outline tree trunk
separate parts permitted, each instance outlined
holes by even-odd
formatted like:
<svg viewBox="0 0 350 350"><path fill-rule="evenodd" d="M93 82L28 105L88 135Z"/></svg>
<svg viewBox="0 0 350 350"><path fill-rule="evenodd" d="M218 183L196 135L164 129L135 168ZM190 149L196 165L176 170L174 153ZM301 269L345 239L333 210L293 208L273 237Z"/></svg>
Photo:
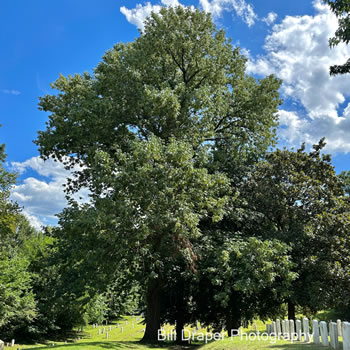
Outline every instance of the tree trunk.
<svg viewBox="0 0 350 350"><path fill-rule="evenodd" d="M231 315L226 318L226 327L228 334L229 338L231 335L234 336L238 335L238 331L241 324L239 319L236 319Z"/></svg>
<svg viewBox="0 0 350 350"><path fill-rule="evenodd" d="M149 282L147 296L147 300L146 323L146 327L144 335L142 342L148 342L153 343L158 341L158 331L160 328L160 301L162 282L160 278Z"/></svg>
<svg viewBox="0 0 350 350"><path fill-rule="evenodd" d="M183 343L182 338L182 332L184 328L184 322L183 317L179 316L178 315L176 322L176 343L179 344Z"/></svg>
<svg viewBox="0 0 350 350"><path fill-rule="evenodd" d="M289 301L288 304L288 319L290 320L294 320L295 322L295 304L293 302Z"/></svg>
<svg viewBox="0 0 350 350"><path fill-rule="evenodd" d="M238 331L241 325L241 311L239 307L240 303L240 300L235 291L232 291L230 298L230 301L228 309L226 315L226 329L228 333L228 336L233 336L238 335Z"/></svg>

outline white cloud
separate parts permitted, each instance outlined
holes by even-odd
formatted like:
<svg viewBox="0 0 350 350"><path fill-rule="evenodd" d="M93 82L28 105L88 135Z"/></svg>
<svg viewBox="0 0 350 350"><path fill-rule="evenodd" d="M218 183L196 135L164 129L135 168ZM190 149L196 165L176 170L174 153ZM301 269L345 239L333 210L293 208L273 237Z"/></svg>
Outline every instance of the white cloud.
<svg viewBox="0 0 350 350"><path fill-rule="evenodd" d="M273 26L271 34L266 37L265 44L266 55L248 60L248 73L252 73L264 75L274 73L283 80L282 89L283 97L289 99L302 106L305 116L297 115L298 108L293 112L281 111L281 121L284 125L280 131L280 136L288 142L292 144L298 141L305 141L310 144L316 143L320 137L326 136L328 151L334 151L350 152L350 105L342 113L338 112L339 105L347 101L350 96L349 83L349 75L329 77L329 66L333 64L342 63L350 56L350 48L345 45L340 45L331 50L328 45L328 38L332 37L338 25L336 17L330 11L320 0L316 0L313 4L316 12L315 16L286 16L281 23Z"/></svg>
<svg viewBox="0 0 350 350"><path fill-rule="evenodd" d="M258 18L254 11L253 6L244 0L199 0L199 5L203 10L212 14L214 18L220 17L224 11L234 11L238 17L240 17L248 26L252 26ZM184 6L177 0L161 0L161 2L154 5L147 1L144 5L137 4L135 8L129 9L124 6L120 8L121 13L125 15L127 20L142 30L144 29L144 20L153 12L158 13L163 6L169 7Z"/></svg>
<svg viewBox="0 0 350 350"><path fill-rule="evenodd" d="M275 12L270 12L266 17L262 18L262 21L266 23L268 25L269 25L273 24L276 20L278 16Z"/></svg>
<svg viewBox="0 0 350 350"><path fill-rule="evenodd" d="M20 95L20 91L13 89L1 89L0 91L5 94L16 95Z"/></svg>
<svg viewBox="0 0 350 350"><path fill-rule="evenodd" d="M215 17L220 17L224 11L234 11L249 27L255 24L255 21L259 18L255 13L252 5L243 0L199 0L200 5L204 11L209 12Z"/></svg>
<svg viewBox="0 0 350 350"><path fill-rule="evenodd" d="M34 177L27 177L19 184L13 187L11 198L24 208L23 212L28 218L34 227L39 227L42 225L55 223L57 219L55 215L62 211L63 208L67 206L67 202L63 189L63 185L72 173L64 169L63 163L55 162L51 159L44 161L38 157L34 157L23 162L12 162L11 167L23 175L29 170L34 171L47 179L38 179ZM88 201L88 190L82 190L74 197L80 202L84 202Z"/></svg>
<svg viewBox="0 0 350 350"><path fill-rule="evenodd" d="M177 6L181 6L178 0L161 0L161 5L153 5L148 1L145 5L137 4L135 8L129 9L124 6L120 8L121 13L125 15L127 21L136 26L143 31L144 27L144 22L146 18L150 16L152 12L157 13L161 10L162 6L173 7Z"/></svg>

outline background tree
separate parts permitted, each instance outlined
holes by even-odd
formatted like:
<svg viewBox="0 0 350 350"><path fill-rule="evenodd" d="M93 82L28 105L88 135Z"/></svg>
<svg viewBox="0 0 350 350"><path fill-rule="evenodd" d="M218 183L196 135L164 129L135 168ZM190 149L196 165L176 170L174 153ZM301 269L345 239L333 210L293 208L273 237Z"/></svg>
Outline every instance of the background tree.
<svg viewBox="0 0 350 350"><path fill-rule="evenodd" d="M25 242L36 232L30 226L24 216L20 214L18 206L10 200L11 189L15 183L16 179L16 174L10 172L5 169L3 164L6 158L5 151L5 146L1 144L0 149L0 256L0 334L6 334L9 336L22 329L27 331L36 315L36 307L34 297L31 288L31 284L32 276L29 270L29 260L25 253Z"/></svg>
<svg viewBox="0 0 350 350"><path fill-rule="evenodd" d="M269 154L265 160L258 163L245 182L243 196L254 214L246 218L246 233L267 239L277 239L291 247L291 256L295 271L299 276L293 283L288 296L285 300L288 304L288 319L295 319L295 304L310 308L314 311L326 308L331 300L331 293L326 292L336 275L331 273L330 265L335 264L333 257L336 251L330 242L338 239L339 232L333 229L331 221L321 220L327 212L338 210L350 211L345 201L338 202L344 193L341 183L336 175L329 155L321 155L321 151L325 144L323 139L310 153L305 152L303 145L296 153L286 150L278 150ZM344 220L344 229L347 224Z"/></svg>
<svg viewBox="0 0 350 350"><path fill-rule="evenodd" d="M337 16L338 20L338 27L335 33L334 37L329 39L329 44L331 48L336 46L341 43L349 44L350 40L350 0L324 0L330 7L333 13ZM340 65L334 65L330 67L330 74L333 75L341 74L345 74L350 72L350 58L344 64Z"/></svg>

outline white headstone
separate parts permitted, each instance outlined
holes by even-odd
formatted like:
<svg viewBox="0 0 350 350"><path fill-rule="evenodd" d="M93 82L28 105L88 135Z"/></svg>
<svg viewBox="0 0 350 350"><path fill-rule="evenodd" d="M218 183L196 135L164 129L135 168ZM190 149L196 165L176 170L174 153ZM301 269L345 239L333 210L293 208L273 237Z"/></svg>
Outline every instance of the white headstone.
<svg viewBox="0 0 350 350"><path fill-rule="evenodd" d="M304 338L304 342L310 342L309 333L309 322L308 318L303 318L303 328Z"/></svg>
<svg viewBox="0 0 350 350"><path fill-rule="evenodd" d="M11 347L14 347L15 343L15 339L12 339L11 342Z"/></svg>
<svg viewBox="0 0 350 350"><path fill-rule="evenodd" d="M281 330L281 323L279 319L277 319L276 322L276 331L278 335L280 335L282 331Z"/></svg>
<svg viewBox="0 0 350 350"><path fill-rule="evenodd" d="M123 326L121 326L121 332L123 332Z"/></svg>
<svg viewBox="0 0 350 350"><path fill-rule="evenodd" d="M337 323L333 322L331 322L330 325L330 340L331 348L334 349L338 349L339 345L338 338L338 327Z"/></svg>
<svg viewBox="0 0 350 350"><path fill-rule="evenodd" d="M101 333L101 329L99 329L98 332L99 336Z"/></svg>
<svg viewBox="0 0 350 350"><path fill-rule="evenodd" d="M350 323L348 322L342 322L342 332L343 346L343 350L350 350Z"/></svg>
<svg viewBox="0 0 350 350"><path fill-rule="evenodd" d="M296 329L297 339L298 341L302 341L302 325L300 320L296 320Z"/></svg>
<svg viewBox="0 0 350 350"><path fill-rule="evenodd" d="M292 340L296 340L294 339L295 331L294 320L289 320L289 331L290 339Z"/></svg>
<svg viewBox="0 0 350 350"><path fill-rule="evenodd" d="M1 339L0 342L0 350L4 350L4 343Z"/></svg>
<svg viewBox="0 0 350 350"><path fill-rule="evenodd" d="M273 335L277 335L277 326L275 321L273 321L272 326L272 331Z"/></svg>
<svg viewBox="0 0 350 350"><path fill-rule="evenodd" d="M282 334L284 335L286 331L285 322L285 320L282 320Z"/></svg>
<svg viewBox="0 0 350 350"><path fill-rule="evenodd" d="M112 326L109 326L109 331L113 330L112 329Z"/></svg>
<svg viewBox="0 0 350 350"><path fill-rule="evenodd" d="M105 333L105 328L103 327L102 333Z"/></svg>
<svg viewBox="0 0 350 350"><path fill-rule="evenodd" d="M312 323L313 340L314 344L320 344L320 340L319 329L318 321L317 320L313 320Z"/></svg>
<svg viewBox="0 0 350 350"><path fill-rule="evenodd" d="M320 324L320 328L322 344L324 346L329 346L328 334L327 323L325 321L321 321Z"/></svg>
<svg viewBox="0 0 350 350"><path fill-rule="evenodd" d="M284 336L289 339L290 337L290 332L289 327L290 329L289 324L289 320L285 320L285 332Z"/></svg>
<svg viewBox="0 0 350 350"><path fill-rule="evenodd" d="M338 335L340 338L342 335L342 323L340 319L337 320Z"/></svg>
<svg viewBox="0 0 350 350"><path fill-rule="evenodd" d="M108 332L106 332L106 339L108 339Z"/></svg>

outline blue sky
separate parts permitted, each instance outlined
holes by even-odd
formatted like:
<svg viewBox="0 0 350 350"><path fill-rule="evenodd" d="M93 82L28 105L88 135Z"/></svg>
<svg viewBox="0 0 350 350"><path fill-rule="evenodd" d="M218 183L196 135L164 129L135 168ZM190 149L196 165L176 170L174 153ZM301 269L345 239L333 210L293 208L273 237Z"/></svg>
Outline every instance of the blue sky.
<svg viewBox="0 0 350 350"><path fill-rule="evenodd" d="M240 46L249 59L248 73L257 77L273 73L284 80L281 92L285 102L280 111L281 126L279 131L280 145L297 146L305 140L309 146L325 135L328 143L327 152L332 153L337 172L349 169L350 133L350 106L348 109L350 75L332 78L328 74L329 64L342 63L350 54L350 48L343 45L332 50L328 49L328 39L337 27L337 20L321 1L295 0L190 0L152 0L148 2L136 1L82 0L22 1L0 1L0 122L3 126L0 130L1 142L6 143L8 167L19 171L19 183L14 189L13 199L18 201L33 224L37 226L55 222L55 216L66 204L62 189L67 173L60 165L51 161L45 163L38 158L37 148L33 143L38 130L44 130L47 115L37 109L38 97L50 92L50 85L61 73L65 75L90 71L96 66L104 52L118 42L131 41L139 35L137 27L142 28L143 19L152 11L158 11L161 6L195 6L211 13L217 26L225 29L233 43Z"/></svg>

